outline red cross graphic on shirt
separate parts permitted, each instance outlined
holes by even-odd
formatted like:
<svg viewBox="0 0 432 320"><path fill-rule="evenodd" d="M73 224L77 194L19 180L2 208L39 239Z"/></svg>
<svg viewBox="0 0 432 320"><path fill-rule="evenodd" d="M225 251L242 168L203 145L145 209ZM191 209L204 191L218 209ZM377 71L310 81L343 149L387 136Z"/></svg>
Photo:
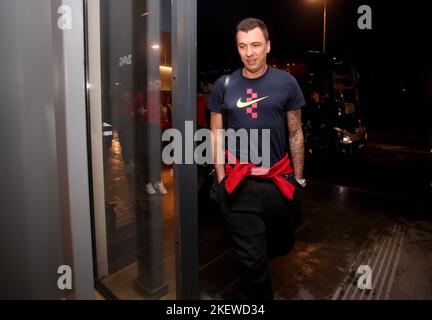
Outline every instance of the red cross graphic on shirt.
<svg viewBox="0 0 432 320"><path fill-rule="evenodd" d="M251 107L246 108L247 115L248 114L250 114L252 119L257 119L258 117L258 113L256 112L258 107L258 103L255 103L251 105ZM246 101L249 102L253 100L258 98L258 94L254 92L253 93L253 89L247 89L247 95L249 95L251 96L247 98Z"/></svg>

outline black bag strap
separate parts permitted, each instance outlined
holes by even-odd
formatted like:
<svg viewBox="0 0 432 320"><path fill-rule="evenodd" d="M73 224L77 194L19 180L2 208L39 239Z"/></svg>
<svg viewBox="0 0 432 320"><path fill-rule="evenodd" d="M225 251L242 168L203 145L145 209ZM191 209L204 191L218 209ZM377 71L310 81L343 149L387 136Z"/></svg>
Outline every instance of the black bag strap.
<svg viewBox="0 0 432 320"><path fill-rule="evenodd" d="M229 85L230 79L230 75L227 75L224 82L224 85L222 93L222 104L221 102L222 110L221 114L222 116L223 124L223 128L226 129L226 115L225 117L226 109L227 109L225 103L225 94ZM214 168L210 173L210 175L214 174L216 172Z"/></svg>
<svg viewBox="0 0 432 320"><path fill-rule="evenodd" d="M222 95L222 110L223 126L225 130L226 128L226 111L225 98L225 94L227 89L229 85L230 79L230 75L227 75L225 79L224 84Z"/></svg>

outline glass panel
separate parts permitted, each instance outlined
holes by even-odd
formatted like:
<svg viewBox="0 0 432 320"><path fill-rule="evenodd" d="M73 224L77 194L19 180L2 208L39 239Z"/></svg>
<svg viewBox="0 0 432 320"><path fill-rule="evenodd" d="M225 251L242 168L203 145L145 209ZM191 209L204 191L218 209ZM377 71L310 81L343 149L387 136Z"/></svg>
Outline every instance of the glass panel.
<svg viewBox="0 0 432 320"><path fill-rule="evenodd" d="M102 282L120 299L172 299L176 298L175 285L175 273L173 201L173 168L164 165L161 160L161 131L171 127L171 9L169 0L102 0L101 5L102 115L104 126L104 172L108 268L108 274L101 277Z"/></svg>

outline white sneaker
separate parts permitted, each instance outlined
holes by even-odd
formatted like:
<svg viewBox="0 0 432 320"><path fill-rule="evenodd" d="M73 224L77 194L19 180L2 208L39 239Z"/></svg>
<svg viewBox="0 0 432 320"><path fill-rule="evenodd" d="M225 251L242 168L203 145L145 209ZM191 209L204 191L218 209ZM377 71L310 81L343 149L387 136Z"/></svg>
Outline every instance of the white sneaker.
<svg viewBox="0 0 432 320"><path fill-rule="evenodd" d="M153 186L152 183L149 183L145 185L145 191L149 194L155 194L156 192L156 191Z"/></svg>
<svg viewBox="0 0 432 320"><path fill-rule="evenodd" d="M154 187L163 195L167 194L168 192L165 187L161 179L160 181L158 181L154 183Z"/></svg>

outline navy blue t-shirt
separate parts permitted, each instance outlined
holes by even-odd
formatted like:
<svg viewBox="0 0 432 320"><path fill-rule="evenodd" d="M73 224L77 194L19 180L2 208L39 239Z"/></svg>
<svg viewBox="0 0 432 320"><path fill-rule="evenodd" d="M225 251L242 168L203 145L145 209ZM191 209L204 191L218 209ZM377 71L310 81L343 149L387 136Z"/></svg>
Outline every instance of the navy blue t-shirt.
<svg viewBox="0 0 432 320"><path fill-rule="evenodd" d="M262 134L261 129L270 129L270 164L271 166L283 158L289 149L288 147L287 112L293 110L303 107L305 102L302 92L296 80L293 76L286 72L269 66L265 74L258 78L254 79L250 79L243 76L242 68L232 73L228 87L225 92L224 102L226 107L224 115L227 129L233 129L236 131L240 129L246 129L249 140L254 142L260 157L262 154L261 138ZM222 76L216 82L213 90L209 98L207 108L212 111L222 113L222 96L224 84L226 76ZM245 155L250 163L251 161L250 156L243 153L243 158L241 158L240 146L237 141L236 152L237 159L244 159ZM256 144L256 135L250 136L251 129L258 129L258 140Z"/></svg>

